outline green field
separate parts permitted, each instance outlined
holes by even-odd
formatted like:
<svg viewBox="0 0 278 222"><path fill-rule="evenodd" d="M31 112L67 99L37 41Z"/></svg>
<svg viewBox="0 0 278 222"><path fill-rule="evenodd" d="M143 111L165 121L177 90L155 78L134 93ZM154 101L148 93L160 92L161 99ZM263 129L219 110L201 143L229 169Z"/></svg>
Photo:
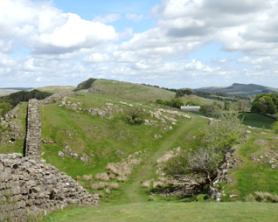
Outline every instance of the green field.
<svg viewBox="0 0 278 222"><path fill-rule="evenodd" d="M154 202L141 202L139 203L112 205L110 206L105 204L97 208L75 208L70 210L66 210L55 213L44 220L46 222L52 222L56 221L63 222L73 222L77 221L88 222L131 222L129 221L140 222L142 221L147 222L178 222L182 221L189 222L193 221L200 222L206 221L207 222L232 222L236 221L253 222L274 222L278 220L277 204L257 203L176 203Z"/></svg>
<svg viewBox="0 0 278 222"><path fill-rule="evenodd" d="M243 123L245 125L251 126L254 127L263 128L263 127L267 129L271 129L271 125L276 121L272 118L258 113L243 113L240 115L244 116Z"/></svg>

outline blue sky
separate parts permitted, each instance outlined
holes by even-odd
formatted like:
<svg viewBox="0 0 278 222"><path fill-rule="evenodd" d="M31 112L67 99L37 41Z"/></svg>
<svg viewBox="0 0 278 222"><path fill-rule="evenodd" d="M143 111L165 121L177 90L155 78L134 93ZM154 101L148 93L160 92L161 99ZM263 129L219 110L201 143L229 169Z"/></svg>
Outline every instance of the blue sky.
<svg viewBox="0 0 278 222"><path fill-rule="evenodd" d="M278 43L277 39L278 9L278 3L274 0L236 0L232 1L214 0L172 0L114 1L110 0L102 1L93 1L85 0L75 1L55 0L49 1L15 0L0 0L1 7L0 12L0 87L37 87L49 85L75 85L91 77L113 79L130 82L152 84L171 88L215 86L229 86L235 82L248 84L252 83L274 87L278 87Z"/></svg>

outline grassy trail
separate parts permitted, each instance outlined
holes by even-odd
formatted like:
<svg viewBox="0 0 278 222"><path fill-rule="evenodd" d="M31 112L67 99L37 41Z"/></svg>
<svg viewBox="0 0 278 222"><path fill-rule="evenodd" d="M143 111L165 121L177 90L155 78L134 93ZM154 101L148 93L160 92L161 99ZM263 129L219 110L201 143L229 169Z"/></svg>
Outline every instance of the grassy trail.
<svg viewBox="0 0 278 222"><path fill-rule="evenodd" d="M131 183L127 187L124 194L123 198L125 203L134 203L139 202L146 201L147 196L140 193L141 187L141 181L152 179L153 173L152 169L156 163L157 159L164 155L165 152L169 150L169 147L175 148L175 144L176 140L181 137L185 137L189 132L197 130L200 124L205 124L206 120L192 116L191 120L186 120L186 122L180 123L179 128L173 133L158 144L159 148L157 148L155 152L151 155L144 161L142 163L138 169L134 171L130 179Z"/></svg>

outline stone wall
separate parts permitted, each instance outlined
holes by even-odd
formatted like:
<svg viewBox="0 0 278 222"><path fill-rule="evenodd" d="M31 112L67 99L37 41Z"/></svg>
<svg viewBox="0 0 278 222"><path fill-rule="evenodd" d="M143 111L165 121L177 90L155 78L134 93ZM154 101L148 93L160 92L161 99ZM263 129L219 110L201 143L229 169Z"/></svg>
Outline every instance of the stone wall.
<svg viewBox="0 0 278 222"><path fill-rule="evenodd" d="M62 91L57 93L56 93L51 96L48 97L41 101L43 102L40 103L45 104L50 104L57 101L62 99L67 96L83 96L72 91Z"/></svg>
<svg viewBox="0 0 278 222"><path fill-rule="evenodd" d="M34 160L27 157L22 157L21 154L14 153L12 154L0 154L0 221L5 221L21 222L30 221L36 218L39 219L48 214L72 204L92 206L98 206L99 202L99 198L98 195L91 195L82 187L77 184L73 179L62 172L59 172L53 165L46 164L44 160Z"/></svg>
<svg viewBox="0 0 278 222"><path fill-rule="evenodd" d="M80 205L95 206L99 206L99 199L98 195L91 195L82 187L77 184L71 177L62 172L60 172L53 166L45 163L45 160L40 159L41 131L41 112L40 110L41 102L35 99L31 99L28 104L27 129L26 144L25 151L26 157L22 157L22 154L15 153L11 154L0 154L0 221L18 221L22 222L40 219L44 216L56 210L61 209L69 205L75 204ZM46 100L47 102L54 101L52 99ZM60 96L65 96L65 94L60 94ZM59 98L59 96L54 98Z"/></svg>
<svg viewBox="0 0 278 222"><path fill-rule="evenodd" d="M41 117L40 102L36 99L30 99L28 105L27 127L26 145L25 150L25 155L31 159L35 159L40 160L41 137Z"/></svg>

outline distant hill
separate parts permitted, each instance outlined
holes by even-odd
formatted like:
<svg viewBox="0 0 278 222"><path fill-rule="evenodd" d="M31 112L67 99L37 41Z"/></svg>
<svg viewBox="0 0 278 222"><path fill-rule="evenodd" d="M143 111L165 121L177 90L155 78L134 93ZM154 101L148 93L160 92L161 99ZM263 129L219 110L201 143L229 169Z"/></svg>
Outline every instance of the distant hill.
<svg viewBox="0 0 278 222"><path fill-rule="evenodd" d="M33 88L28 87L30 88L18 87L11 87L9 88L0 88L0 96L9 95L9 94L21 91L23 91L28 90Z"/></svg>
<svg viewBox="0 0 278 222"><path fill-rule="evenodd" d="M269 93L273 92L278 93L278 89L260 85L252 84L244 84L234 83L234 84L228 87L203 87L195 89L196 91L213 92L220 92L232 94L245 95L257 95L263 93Z"/></svg>

